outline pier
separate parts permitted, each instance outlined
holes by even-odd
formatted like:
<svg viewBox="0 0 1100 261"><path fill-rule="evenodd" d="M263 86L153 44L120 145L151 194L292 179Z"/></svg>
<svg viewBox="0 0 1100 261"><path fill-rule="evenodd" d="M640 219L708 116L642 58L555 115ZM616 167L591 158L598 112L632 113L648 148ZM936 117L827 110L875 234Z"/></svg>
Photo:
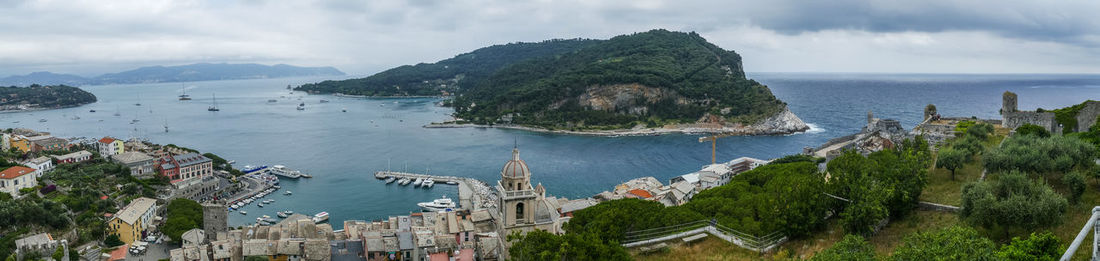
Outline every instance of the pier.
<svg viewBox="0 0 1100 261"><path fill-rule="evenodd" d="M418 178L425 179L430 178L437 182L436 185L444 185L448 182L456 182L459 189L459 202L460 208L470 209L495 208L497 203L497 198L491 187L487 183L473 178L450 176L443 176L404 172L386 171L377 171L374 176L378 179L384 179L389 177L393 177L398 179L407 178L414 180Z"/></svg>

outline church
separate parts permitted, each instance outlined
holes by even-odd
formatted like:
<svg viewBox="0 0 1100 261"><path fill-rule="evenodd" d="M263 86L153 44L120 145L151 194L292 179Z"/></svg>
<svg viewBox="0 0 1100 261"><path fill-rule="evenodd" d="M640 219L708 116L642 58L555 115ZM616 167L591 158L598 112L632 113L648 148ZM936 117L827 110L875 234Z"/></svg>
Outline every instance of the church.
<svg viewBox="0 0 1100 261"><path fill-rule="evenodd" d="M496 186L497 193L500 197L498 202L499 210L498 228L506 235L518 232L522 234L535 230L542 230L556 234L562 234L561 221L557 199L552 197L548 198L545 196L546 188L540 183L532 188L531 181L531 172L527 165L519 156L518 147L513 149L511 159L501 169L501 178Z"/></svg>

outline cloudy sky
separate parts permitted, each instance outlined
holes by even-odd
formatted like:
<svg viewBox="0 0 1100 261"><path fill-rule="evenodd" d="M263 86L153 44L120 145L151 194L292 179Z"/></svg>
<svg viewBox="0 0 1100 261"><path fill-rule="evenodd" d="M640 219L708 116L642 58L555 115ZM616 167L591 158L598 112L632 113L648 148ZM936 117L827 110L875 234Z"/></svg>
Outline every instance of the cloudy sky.
<svg viewBox="0 0 1100 261"><path fill-rule="evenodd" d="M559 38L608 38L616 35L658 28L697 32L719 46L742 54L747 72L906 72L929 73L1100 73L1100 1L975 1L929 0L918 1L652 0L290 0L100 0L0 0L0 77L45 70L87 76L151 65L174 65L201 62L288 64L307 66L334 66L353 75L371 74L397 65L436 61L491 44Z"/></svg>

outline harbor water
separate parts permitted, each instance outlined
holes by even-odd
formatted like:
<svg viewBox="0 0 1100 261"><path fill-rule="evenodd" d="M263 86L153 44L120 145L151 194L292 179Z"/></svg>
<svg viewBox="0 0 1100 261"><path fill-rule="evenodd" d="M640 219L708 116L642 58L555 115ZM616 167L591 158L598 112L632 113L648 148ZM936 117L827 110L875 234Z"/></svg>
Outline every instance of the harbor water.
<svg viewBox="0 0 1100 261"><path fill-rule="evenodd" d="M279 164L315 176L311 179L286 180L280 185L294 194L287 196L280 191L266 197L277 201L260 209L254 204L244 208L249 215L230 213L231 227L252 223L260 215L275 216L276 211L290 210L307 215L327 210L336 229L347 219L368 220L418 211L416 204L445 196L457 198L457 187L438 183L431 190L385 183L372 176L376 171L387 170L476 178L495 185L501 166L510 159L512 146L518 143L521 155L533 172L532 182L544 184L551 195L573 198L590 196L629 179L651 175L665 182L671 177L695 171L710 161L710 144L699 144L695 135L670 135L643 137L593 137L546 134L512 130L472 128L421 128L429 122L447 120L452 110L435 105L439 98L365 99L291 93L285 86L325 80L320 77L248 80L92 86L80 87L97 95L99 102L74 108L26 112L0 113L0 128L22 127L51 132L54 136L96 138L108 135L120 138L138 137L162 144L169 143L213 153L237 162L237 166ZM1019 109L1060 108L1090 99L1100 100L1100 75L925 75L749 73L750 77L770 87L775 95L789 104L791 110L814 128L805 133L781 136L728 137L718 140L718 158L728 160L743 156L767 159L800 152L803 147L819 145L829 139L857 132L865 123L868 110L878 117L899 119L907 129L919 122L925 104L936 104L941 115L997 118L1003 91L1013 91L1019 95ZM220 112L207 111L215 94ZM176 100L183 90L194 99L189 101ZM295 108L305 102L305 111Z"/></svg>

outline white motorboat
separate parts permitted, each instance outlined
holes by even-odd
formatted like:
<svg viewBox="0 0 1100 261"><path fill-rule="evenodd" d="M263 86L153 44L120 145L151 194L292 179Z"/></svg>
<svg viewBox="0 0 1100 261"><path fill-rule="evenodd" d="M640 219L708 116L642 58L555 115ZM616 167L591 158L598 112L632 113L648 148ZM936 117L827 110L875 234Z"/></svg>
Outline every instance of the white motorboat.
<svg viewBox="0 0 1100 261"><path fill-rule="evenodd" d="M396 181L396 178L391 176L387 178L386 177L385 182L386 184L390 184Z"/></svg>
<svg viewBox="0 0 1100 261"><path fill-rule="evenodd" d="M271 173L278 176L296 179L302 176L301 172L295 170L291 170L282 165L275 165L270 169L269 173Z"/></svg>
<svg viewBox="0 0 1100 261"><path fill-rule="evenodd" d="M446 184L451 185L458 185L458 182L456 181L447 181Z"/></svg>
<svg viewBox="0 0 1100 261"><path fill-rule="evenodd" d="M429 178L422 183L422 187L430 188L434 185L435 181L433 179Z"/></svg>
<svg viewBox="0 0 1100 261"><path fill-rule="evenodd" d="M442 198L434 200L431 202L426 202L418 203L418 206L422 208L425 211L434 211L432 212L441 211L448 211L452 210L457 207L457 204L452 200L444 195Z"/></svg>
<svg viewBox="0 0 1100 261"><path fill-rule="evenodd" d="M284 212L277 212L277 216L280 218L287 218L288 216L289 215Z"/></svg>
<svg viewBox="0 0 1100 261"><path fill-rule="evenodd" d="M264 204L262 203L258 203L258 205L257 206L262 208L263 206L264 208Z"/></svg>
<svg viewBox="0 0 1100 261"><path fill-rule="evenodd" d="M314 215L314 217L312 217L312 221L315 223L320 223L328 221L329 217L329 214L326 212L321 212L319 213Z"/></svg>
<svg viewBox="0 0 1100 261"><path fill-rule="evenodd" d="M287 191L283 194L287 195L291 195L292 193L292 192L288 190L289 191Z"/></svg>
<svg viewBox="0 0 1100 261"><path fill-rule="evenodd" d="M423 178L417 178L413 183L414 186L420 186L424 180Z"/></svg>
<svg viewBox="0 0 1100 261"><path fill-rule="evenodd" d="M247 212L243 210L239 211L239 213L243 215L247 215Z"/></svg>
<svg viewBox="0 0 1100 261"><path fill-rule="evenodd" d="M398 181L398 184L403 186L406 185L407 185L412 182L411 181L409 178L403 178Z"/></svg>

